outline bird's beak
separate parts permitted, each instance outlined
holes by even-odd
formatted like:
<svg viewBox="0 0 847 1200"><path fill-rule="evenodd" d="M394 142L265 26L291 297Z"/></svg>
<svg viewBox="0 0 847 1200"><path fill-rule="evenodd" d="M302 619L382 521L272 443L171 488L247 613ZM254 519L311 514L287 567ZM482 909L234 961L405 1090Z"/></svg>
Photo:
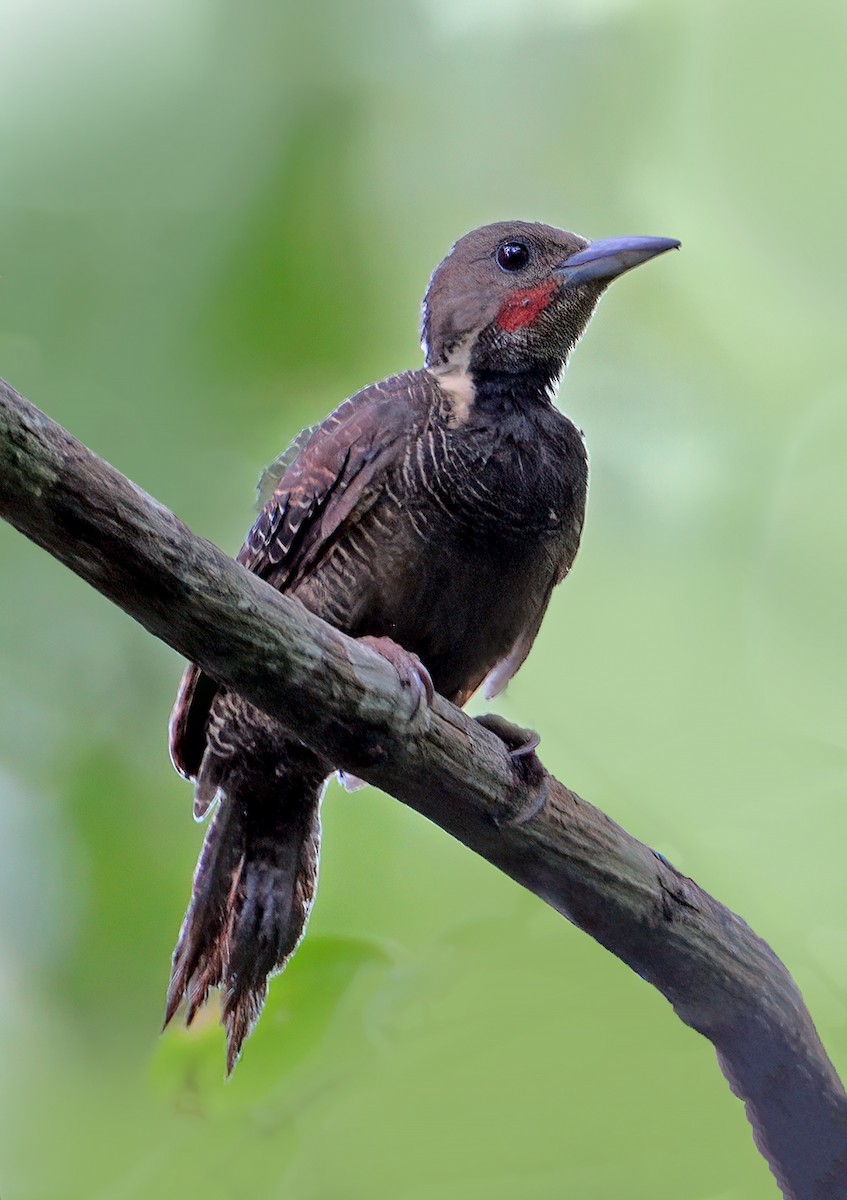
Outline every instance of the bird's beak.
<svg viewBox="0 0 847 1200"><path fill-rule="evenodd" d="M590 281L610 280L662 253L681 247L677 239L654 237L629 237L600 240L593 242L586 248L572 255L565 261L554 268L554 273L560 277L567 288Z"/></svg>

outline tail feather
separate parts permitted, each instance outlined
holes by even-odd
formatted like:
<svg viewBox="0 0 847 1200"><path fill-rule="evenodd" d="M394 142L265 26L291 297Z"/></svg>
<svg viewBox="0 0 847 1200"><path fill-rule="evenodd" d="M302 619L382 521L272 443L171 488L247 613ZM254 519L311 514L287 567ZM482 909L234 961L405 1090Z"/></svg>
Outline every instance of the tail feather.
<svg viewBox="0 0 847 1200"><path fill-rule="evenodd" d="M208 829L194 875L191 901L183 921L173 957L171 977L166 1000L165 1027L172 1019L184 997L187 1001L186 1022L190 1023L212 988L220 983L223 976L227 925L231 902L242 868L245 850L245 833L237 805L227 801L219 807Z"/></svg>
<svg viewBox="0 0 847 1200"><path fill-rule="evenodd" d="M209 827L194 878L192 896L175 949L164 1024L172 1019L184 999L189 1024L214 987L222 987L222 1021L228 1034L227 1073L231 1071L266 999L268 976L284 967L303 935L316 888L320 833L319 811L324 775L316 763L306 770L301 761L288 763L283 757L285 746L279 746L276 762L259 764L243 753L203 765L198 775L198 792L205 777L220 802Z"/></svg>
<svg viewBox="0 0 847 1200"><path fill-rule="evenodd" d="M237 902L231 907L231 922L227 942L228 954L222 1005L222 1019L228 1034L227 1071L232 1070L243 1043L258 1018L266 997L268 978L283 968L296 949L304 933L316 890L320 839L319 805L322 781L295 813L287 811L288 820L279 824L272 837L261 837L246 860L237 889Z"/></svg>

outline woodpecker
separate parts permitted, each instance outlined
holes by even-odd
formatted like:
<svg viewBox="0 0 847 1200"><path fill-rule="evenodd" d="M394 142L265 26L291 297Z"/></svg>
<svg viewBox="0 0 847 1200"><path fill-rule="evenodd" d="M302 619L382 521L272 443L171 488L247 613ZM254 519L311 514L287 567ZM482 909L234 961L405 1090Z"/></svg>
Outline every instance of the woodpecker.
<svg viewBox="0 0 847 1200"><path fill-rule="evenodd" d="M264 505L237 558L244 566L351 636L362 639L390 662L423 703L436 691L460 706L482 685L488 698L501 691L528 656L555 585L565 578L577 553L584 520L588 472L582 434L553 404L556 385L605 288L618 275L680 244L669 238L639 237L593 241L543 224L512 221L480 227L458 240L431 277L422 308L423 367L372 384L345 401L321 424L302 433L262 480ZM306 748L257 709L191 665L183 676L170 723L170 753L176 769L194 784L194 814L199 820L214 806L174 955L165 1024L184 1000L189 1023L214 987L221 987L229 1073L264 1004L269 976L284 967L303 935L316 888L322 792L334 765Z"/></svg>

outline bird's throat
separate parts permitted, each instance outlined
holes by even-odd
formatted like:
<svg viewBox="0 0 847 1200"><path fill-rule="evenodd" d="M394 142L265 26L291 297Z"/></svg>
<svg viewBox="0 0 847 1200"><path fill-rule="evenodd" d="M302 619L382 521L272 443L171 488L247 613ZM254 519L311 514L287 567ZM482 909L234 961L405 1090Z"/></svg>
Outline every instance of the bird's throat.
<svg viewBox="0 0 847 1200"><path fill-rule="evenodd" d="M478 411L495 416L518 410L528 412L540 405L546 407L550 405L553 392L562 368L559 362L537 364L518 372L484 368L472 369L474 406Z"/></svg>

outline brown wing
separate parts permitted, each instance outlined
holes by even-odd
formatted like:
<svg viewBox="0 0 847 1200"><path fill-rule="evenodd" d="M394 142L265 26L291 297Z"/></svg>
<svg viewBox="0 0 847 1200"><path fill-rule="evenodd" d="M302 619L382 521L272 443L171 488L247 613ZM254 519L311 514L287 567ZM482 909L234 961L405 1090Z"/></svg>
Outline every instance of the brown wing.
<svg viewBox="0 0 847 1200"><path fill-rule="evenodd" d="M401 452L402 445L428 401L431 385L421 371L397 376L369 387L347 400L320 425L299 435L291 449L263 474L260 489L280 470L281 476L237 556L239 562L283 592L287 590L311 570L346 527L360 519L380 493L379 483L389 463ZM175 767L185 778L195 778L206 745L206 720L218 686L192 664L183 676L170 721L170 752Z"/></svg>

